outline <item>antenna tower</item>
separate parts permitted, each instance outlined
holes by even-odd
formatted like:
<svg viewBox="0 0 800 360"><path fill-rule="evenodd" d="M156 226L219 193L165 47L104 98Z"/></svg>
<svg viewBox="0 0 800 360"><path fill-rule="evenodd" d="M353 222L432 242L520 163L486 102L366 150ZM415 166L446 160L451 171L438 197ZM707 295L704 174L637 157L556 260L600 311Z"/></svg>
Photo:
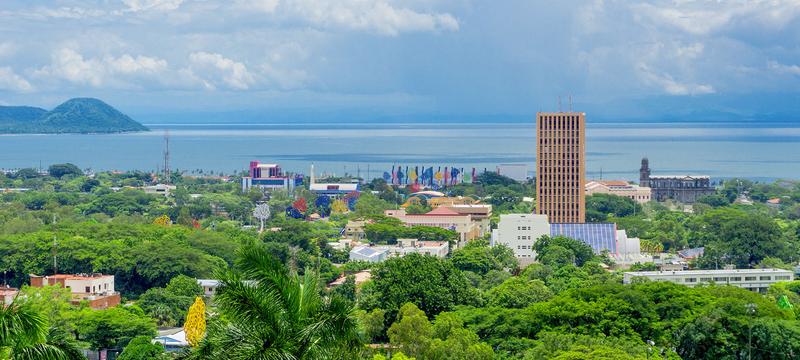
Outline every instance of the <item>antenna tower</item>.
<svg viewBox="0 0 800 360"><path fill-rule="evenodd" d="M169 131L165 129L164 140L164 144L165 146L163 156L164 154L164 167L163 171L164 181L165 184L169 184L171 181L171 174L169 162L170 158L169 145Z"/></svg>

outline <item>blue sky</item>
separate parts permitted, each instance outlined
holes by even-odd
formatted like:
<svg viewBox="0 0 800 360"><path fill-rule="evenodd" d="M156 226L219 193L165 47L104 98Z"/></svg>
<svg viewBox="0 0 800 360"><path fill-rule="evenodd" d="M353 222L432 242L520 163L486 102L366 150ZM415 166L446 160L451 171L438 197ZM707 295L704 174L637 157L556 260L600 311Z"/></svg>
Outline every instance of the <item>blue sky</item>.
<svg viewBox="0 0 800 360"><path fill-rule="evenodd" d="M576 109L601 118L628 117L657 118L715 112L747 117L769 114L786 117L800 109L800 0L740 1L635 1L435 0L162 0L40 1L4 0L0 5L0 104L52 107L71 97L97 96L128 113L149 119L180 114L208 115L214 113L283 114L287 116L369 117L420 116L528 117L537 111L557 109L557 97L572 94Z"/></svg>

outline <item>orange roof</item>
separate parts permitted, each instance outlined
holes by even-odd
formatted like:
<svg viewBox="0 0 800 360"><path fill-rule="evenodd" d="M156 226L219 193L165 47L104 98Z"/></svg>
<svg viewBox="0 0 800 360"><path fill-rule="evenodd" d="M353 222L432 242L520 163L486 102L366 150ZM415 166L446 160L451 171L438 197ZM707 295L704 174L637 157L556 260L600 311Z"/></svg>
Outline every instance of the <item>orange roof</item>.
<svg viewBox="0 0 800 360"><path fill-rule="evenodd" d="M44 277L50 279L78 280L94 279L99 278L109 277L113 277L113 275L107 275L99 274L95 275L91 274L53 274L55 275L43 276Z"/></svg>
<svg viewBox="0 0 800 360"><path fill-rule="evenodd" d="M626 181L622 180L602 180L598 182L600 182L608 186L627 186L629 185Z"/></svg>

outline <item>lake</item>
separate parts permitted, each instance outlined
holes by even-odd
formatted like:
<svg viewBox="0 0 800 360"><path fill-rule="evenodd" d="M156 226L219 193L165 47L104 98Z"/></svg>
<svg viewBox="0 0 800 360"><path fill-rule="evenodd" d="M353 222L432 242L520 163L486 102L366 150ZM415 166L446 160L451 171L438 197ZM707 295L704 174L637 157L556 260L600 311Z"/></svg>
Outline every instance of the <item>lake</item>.
<svg viewBox="0 0 800 360"><path fill-rule="evenodd" d="M335 124L215 123L194 124L165 121L147 124L153 131L145 133L98 135L0 135L0 168L45 167L53 163L72 162L80 167L98 170L153 170L162 166L164 133L169 132L172 169L191 170L199 169L229 172L244 170L250 160L280 163L286 170L306 173L313 162L318 173L353 174L375 177L391 169L392 165L415 166L455 166L467 168L490 169L501 163L529 163L534 169L535 131L533 123L339 123ZM746 177L755 179L800 178L800 124L788 122L764 123L663 123L641 122L598 123L590 122L587 126L587 174L589 178L637 180L640 159L647 155L654 175L683 174L709 175L715 178Z"/></svg>

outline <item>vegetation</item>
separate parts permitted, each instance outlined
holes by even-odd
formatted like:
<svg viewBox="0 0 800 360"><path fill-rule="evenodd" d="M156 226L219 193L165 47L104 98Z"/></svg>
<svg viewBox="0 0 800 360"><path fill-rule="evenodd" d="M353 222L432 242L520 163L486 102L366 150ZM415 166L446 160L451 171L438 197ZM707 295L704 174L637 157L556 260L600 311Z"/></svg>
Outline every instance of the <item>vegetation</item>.
<svg viewBox="0 0 800 360"><path fill-rule="evenodd" d="M110 133L140 131L147 131L148 129L139 123L100 100L91 98L74 98L63 103L49 112L43 109L28 107L0 107L0 133Z"/></svg>

